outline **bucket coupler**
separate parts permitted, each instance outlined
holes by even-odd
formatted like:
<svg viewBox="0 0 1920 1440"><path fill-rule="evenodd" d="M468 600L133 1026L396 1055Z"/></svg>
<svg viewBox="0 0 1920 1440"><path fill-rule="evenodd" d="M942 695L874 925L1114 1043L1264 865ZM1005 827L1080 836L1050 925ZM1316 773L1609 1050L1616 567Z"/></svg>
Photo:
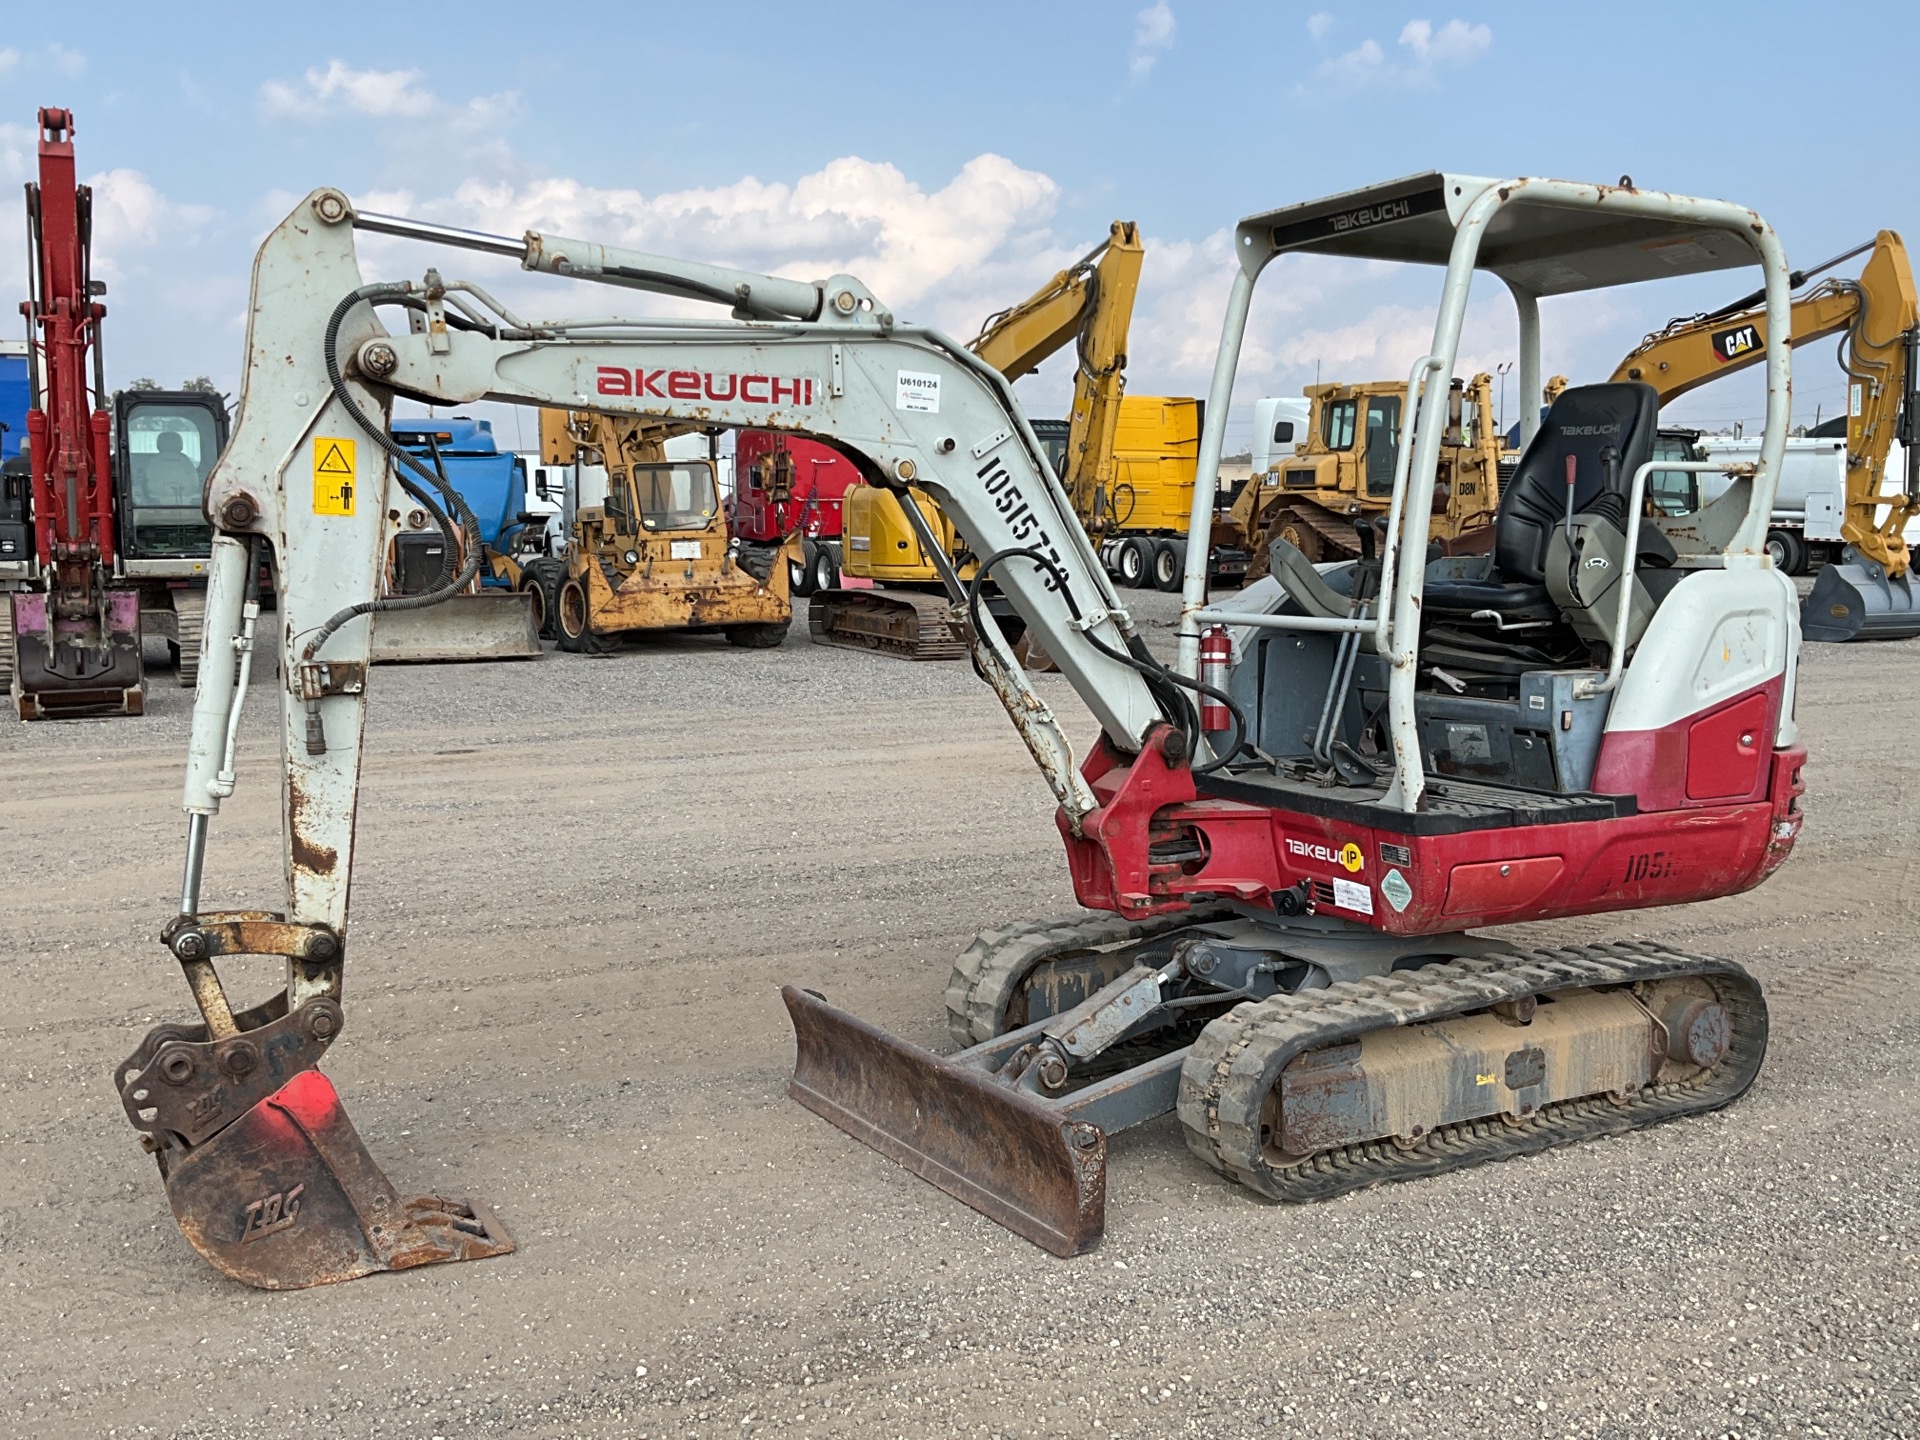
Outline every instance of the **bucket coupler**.
<svg viewBox="0 0 1920 1440"><path fill-rule="evenodd" d="M797 1056L788 1095L806 1108L1003 1226L1055 1255L1069 1257L1095 1248L1104 1234L1108 1135L1173 1111L1191 1032L1179 1022L1196 1000L1209 1018L1232 998L1216 992L1181 998L1171 994L1185 974L1178 960L1159 968L1139 963L1082 1004L946 1058L908 1044L829 1004L816 992L788 986L781 991L795 1026ZM1114 1070L1111 1054L1119 1044L1157 1036L1167 1043L1150 1059Z"/></svg>
<svg viewBox="0 0 1920 1440"><path fill-rule="evenodd" d="M222 1274L263 1289L297 1289L421 1265L511 1253L514 1240L485 1206L431 1195L402 1197L363 1145L331 1084L315 1067L345 1024L341 1007L330 994L311 995L291 1010L285 993L238 1015L229 1011L211 961L218 954L283 954L309 982L336 972L340 946L332 933L264 912L233 912L175 921L163 937L181 961L208 1023L157 1026L114 1074L126 1113L157 1160L176 1221L191 1245Z"/></svg>

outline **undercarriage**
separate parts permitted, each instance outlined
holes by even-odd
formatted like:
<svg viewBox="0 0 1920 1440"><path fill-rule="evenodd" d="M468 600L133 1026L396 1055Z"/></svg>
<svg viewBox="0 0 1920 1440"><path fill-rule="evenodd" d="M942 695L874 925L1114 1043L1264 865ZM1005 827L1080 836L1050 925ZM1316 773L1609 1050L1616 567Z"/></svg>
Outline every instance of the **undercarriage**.
<svg viewBox="0 0 1920 1440"><path fill-rule="evenodd" d="M982 935L959 959L946 995L950 1030L970 1046L945 1059L889 1037L804 990L785 989L799 1048L790 1095L804 1105L1015 1232L1063 1257L1093 1248L1103 1235L1107 1136L1175 1111L1192 1152L1219 1172L1276 1201L1312 1201L1638 1128L1728 1104L1751 1084L1766 1049L1767 1011L1757 985L1738 965L1643 941L1529 950L1465 933L1398 940L1335 921L1287 924L1229 910L1208 919L1135 923L1086 915L1005 928Z"/></svg>

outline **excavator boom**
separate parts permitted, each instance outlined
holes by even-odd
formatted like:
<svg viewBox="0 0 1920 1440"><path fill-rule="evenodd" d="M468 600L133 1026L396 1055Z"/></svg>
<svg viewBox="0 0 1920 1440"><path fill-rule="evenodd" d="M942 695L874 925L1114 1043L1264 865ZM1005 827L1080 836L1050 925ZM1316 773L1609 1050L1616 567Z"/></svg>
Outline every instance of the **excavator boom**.
<svg viewBox="0 0 1920 1440"><path fill-rule="evenodd" d="M1805 638L1832 641L1920 636L1920 594L1914 590L1904 530L1920 512L1920 455L1911 441L1920 408L1920 300L1906 248L1898 233L1882 229L1873 241L1792 278L1797 284L1863 252L1871 252L1857 280L1829 278L1792 303L1789 347L1844 333L1840 359L1848 381L1842 560L1823 569L1802 611ZM1765 355L1768 325L1764 311L1751 295L1712 313L1674 321L1622 359L1612 379L1644 382L1656 388L1661 405L1755 363ZM1905 468L1894 491L1886 488L1888 457L1896 440L1905 442Z"/></svg>
<svg viewBox="0 0 1920 1440"><path fill-rule="evenodd" d="M39 111L39 180L27 186L33 297L21 306L29 321L33 406L27 418L36 582L10 595L13 660L12 697L22 720L142 712L144 701L138 593L115 585L114 499L111 472L111 416L106 405L99 327L107 309L94 298L105 289L90 277L91 188L77 183L70 111L45 107Z"/></svg>

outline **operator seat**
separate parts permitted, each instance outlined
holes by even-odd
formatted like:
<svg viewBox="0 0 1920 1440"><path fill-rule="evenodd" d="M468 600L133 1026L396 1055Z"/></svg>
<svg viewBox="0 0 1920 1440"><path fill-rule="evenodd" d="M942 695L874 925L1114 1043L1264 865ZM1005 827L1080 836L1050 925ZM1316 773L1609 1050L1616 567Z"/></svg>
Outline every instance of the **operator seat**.
<svg viewBox="0 0 1920 1440"><path fill-rule="evenodd" d="M1491 573L1484 579L1429 579L1424 592L1427 612L1466 615L1489 609L1505 619L1557 620L1560 616L1544 581L1549 544L1568 516L1567 465L1570 456L1576 464L1571 513L1597 515L1625 529L1628 497L1636 468L1653 457L1658 415L1658 392L1643 382L1621 382L1568 388L1557 397L1502 492L1496 514ZM1656 529L1642 526L1639 547L1651 560L1671 562L1673 552ZM1615 453L1610 465L1601 453L1610 449Z"/></svg>
<svg viewBox="0 0 1920 1440"><path fill-rule="evenodd" d="M1611 642L1612 601L1582 609L1563 582L1550 589L1546 572L1555 565L1568 569L1568 554L1583 554L1590 539L1611 536L1614 550L1622 548L1633 474L1654 455L1658 415L1657 391L1644 383L1628 382L1571 387L1558 395L1502 492L1495 519L1493 550L1489 557L1437 562L1453 573L1429 575L1424 590L1422 655L1440 666L1515 680L1527 671L1590 664L1593 642ZM1650 524L1639 527L1638 566L1671 566L1676 555L1666 537ZM1635 598L1629 645L1652 612L1652 599ZM1569 459L1573 464L1572 535L1567 535Z"/></svg>

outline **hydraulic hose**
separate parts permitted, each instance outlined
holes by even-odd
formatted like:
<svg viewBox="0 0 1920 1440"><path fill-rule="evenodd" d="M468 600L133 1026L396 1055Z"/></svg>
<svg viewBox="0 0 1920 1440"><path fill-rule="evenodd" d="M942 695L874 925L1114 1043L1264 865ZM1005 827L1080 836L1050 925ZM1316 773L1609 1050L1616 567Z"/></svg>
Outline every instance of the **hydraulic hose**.
<svg viewBox="0 0 1920 1440"><path fill-rule="evenodd" d="M1225 767L1245 746L1251 731L1243 708L1228 693L1172 670L1147 653L1143 644L1137 653L1113 649L1087 628L1080 631L1097 652L1140 673L1159 704L1185 736L1189 756L1197 753L1201 732L1194 706L1181 691L1185 689L1218 701L1227 708L1234 722L1233 742L1212 761L1190 767L1195 775L1206 775ZM967 588L968 617L977 634L981 625L980 602L983 588L993 569L1009 559L1027 558L1052 575L1074 621L1080 622L1084 618L1070 591L1064 571L1048 557L1031 548L1011 547L993 553L981 561Z"/></svg>
<svg viewBox="0 0 1920 1440"><path fill-rule="evenodd" d="M478 520L460 492L393 440L387 429L366 415L344 382L337 349L339 332L347 314L359 303L408 303L411 297L410 285L390 282L364 286L343 297L329 316L323 343L326 368L332 394L356 425L396 464L396 476L405 492L430 513L450 547L464 554L463 567L438 588L415 596L379 597L344 608L321 625L303 649L303 658L311 660L332 635L352 619L375 613L426 608L445 601L465 589L479 571L483 552ZM445 502L444 506L408 476L410 470Z"/></svg>

